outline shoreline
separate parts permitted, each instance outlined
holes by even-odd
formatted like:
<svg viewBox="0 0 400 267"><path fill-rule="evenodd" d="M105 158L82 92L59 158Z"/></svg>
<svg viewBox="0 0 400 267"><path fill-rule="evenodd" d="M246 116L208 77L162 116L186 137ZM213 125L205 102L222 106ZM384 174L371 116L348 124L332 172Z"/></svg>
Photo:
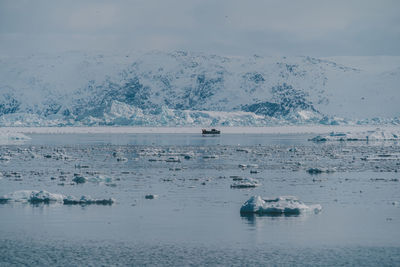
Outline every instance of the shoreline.
<svg viewBox="0 0 400 267"><path fill-rule="evenodd" d="M368 126L355 126L343 125L327 126L282 126L260 127L206 127L145 127L123 126L100 126L78 127L0 127L0 135L10 133L35 134L201 134L201 128L216 128L221 130L221 134L287 134L326 134L332 132L354 132L369 131L378 129L385 130L400 130L400 126L378 126L374 125Z"/></svg>

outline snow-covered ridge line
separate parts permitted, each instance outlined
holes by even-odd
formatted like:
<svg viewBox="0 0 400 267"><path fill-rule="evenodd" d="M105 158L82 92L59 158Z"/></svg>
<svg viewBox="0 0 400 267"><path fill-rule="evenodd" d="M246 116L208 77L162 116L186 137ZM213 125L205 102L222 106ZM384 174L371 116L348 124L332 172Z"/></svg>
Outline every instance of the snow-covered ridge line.
<svg viewBox="0 0 400 267"><path fill-rule="evenodd" d="M20 136L19 134L90 134L201 134L201 129L209 126L197 127L143 127L94 126L90 127L4 127L0 128L0 136L11 136L14 134L18 134L15 136ZM218 127L221 131L222 134L308 134L327 134L331 132L359 132L372 131L376 130L376 126L369 126L365 125L361 126L343 126L337 125L333 126L317 125L312 125L308 126L282 126L260 127ZM400 126L383 126L379 128L383 131L400 131Z"/></svg>

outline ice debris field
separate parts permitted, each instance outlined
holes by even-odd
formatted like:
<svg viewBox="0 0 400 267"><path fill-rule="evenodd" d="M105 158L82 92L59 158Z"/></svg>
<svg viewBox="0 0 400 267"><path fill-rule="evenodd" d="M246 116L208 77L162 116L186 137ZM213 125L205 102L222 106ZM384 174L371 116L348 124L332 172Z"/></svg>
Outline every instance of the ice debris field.
<svg viewBox="0 0 400 267"><path fill-rule="evenodd" d="M101 259L105 265L121 261L121 265L148 262L153 265L170 258L187 259L190 252L190 262L201 262L205 265L221 260L228 265L240 255L243 265L260 265L279 254L277 262L298 260L299 255L311 257L307 262L337 262L338 257L347 263L367 265L378 261L384 265L393 265L398 262L400 234L399 230L400 152L398 141L388 137L397 129L334 129L318 129L312 133L308 127L275 129L253 129L251 133L243 133L244 128L232 129L230 133L222 132L221 137L202 137L198 129L187 128L179 132L177 128L163 129L143 129L111 128L108 134L104 128L67 128L9 129L0 150L0 255L0 262L30 264L32 260L43 265L57 263L66 256L65 265L86 263L94 265ZM307 141L317 136L332 136L340 132L352 136L379 136L373 140L357 139L323 141ZM270 251L267 258L259 257Z"/></svg>
<svg viewBox="0 0 400 267"><path fill-rule="evenodd" d="M0 177L4 183L14 182L20 184L15 192L0 192L4 194L0 199L0 203L24 202L29 203L56 203L89 205L90 204L112 204L116 201L114 197L120 194L119 189L131 185L132 181L142 181L159 177L158 182L193 188L215 184L223 184L230 180L228 188L241 190L268 187L268 171L282 171L282 170L309 174L313 182L321 182L327 179L323 174L350 172L390 172L397 173L400 163L400 154L397 143L397 132L377 129L368 131L337 133L333 132L329 135L310 138L306 145L254 145L250 146L234 145L203 146L179 145L168 146L146 145L131 146L99 145L44 145L36 146L28 144L31 139L27 134L9 132L1 138L8 144L0 146L0 162L2 166ZM255 213L300 213L308 209L306 205L294 198L279 197L274 201L259 197L253 197L242 207L241 212L247 212L251 210ZM86 187L88 185L106 187L111 196L102 195L97 198L92 198L80 190L82 197L76 197L72 194L64 194L62 187L73 193L80 185ZM149 192L141 192L144 199L154 199L159 197ZM365 141L392 141L373 145L364 145ZM50 193L44 190L42 186L54 188L57 193ZM344 144L330 143L325 141L350 141ZM33 186L39 186L39 190L24 190ZM392 178L386 181L398 181L398 178ZM1 191L5 191L8 187L3 187Z"/></svg>

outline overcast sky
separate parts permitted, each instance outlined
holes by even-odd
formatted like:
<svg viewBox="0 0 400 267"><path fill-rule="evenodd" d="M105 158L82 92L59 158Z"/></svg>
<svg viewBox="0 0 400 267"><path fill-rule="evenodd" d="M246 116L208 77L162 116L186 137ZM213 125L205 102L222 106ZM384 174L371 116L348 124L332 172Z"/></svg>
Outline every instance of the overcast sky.
<svg viewBox="0 0 400 267"><path fill-rule="evenodd" d="M236 0L109 0L70 0L66 1L44 0L0 0L0 54L20 54L44 52L57 52L73 50L90 50L115 52L157 50L187 50L228 55L301 55L324 56L351 55L400 55L400 0L357 1L347 0L326 1L322 0Z"/></svg>

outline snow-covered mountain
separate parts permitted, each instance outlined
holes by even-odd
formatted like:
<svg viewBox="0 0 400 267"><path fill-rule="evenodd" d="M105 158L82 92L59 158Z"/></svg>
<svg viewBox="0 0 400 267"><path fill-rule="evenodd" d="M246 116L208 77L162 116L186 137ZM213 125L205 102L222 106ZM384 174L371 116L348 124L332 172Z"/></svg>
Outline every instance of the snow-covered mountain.
<svg viewBox="0 0 400 267"><path fill-rule="evenodd" d="M26 57L0 57L0 126L96 125L230 125L253 126L287 124L335 124L400 123L400 57L346 57L323 59L308 57L229 57L177 51L172 53L160 52L116 55L73 52L56 55L34 55Z"/></svg>

